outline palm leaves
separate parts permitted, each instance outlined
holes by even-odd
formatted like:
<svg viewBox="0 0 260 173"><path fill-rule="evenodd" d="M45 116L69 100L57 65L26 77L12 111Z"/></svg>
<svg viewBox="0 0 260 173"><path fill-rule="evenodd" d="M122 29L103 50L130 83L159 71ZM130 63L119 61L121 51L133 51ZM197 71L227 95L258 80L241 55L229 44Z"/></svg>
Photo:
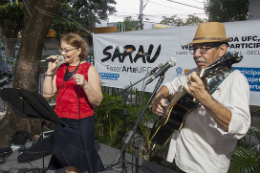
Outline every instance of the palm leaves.
<svg viewBox="0 0 260 173"><path fill-rule="evenodd" d="M127 132L133 128L140 113L140 109L142 109L140 105L147 102L148 98L150 97L150 93L145 93L143 101L144 102L140 103L140 93L136 89L130 90L131 94L128 98L126 106L127 114L126 118L123 113L124 105L124 98L120 95L113 94L114 92L113 90L105 91L103 86L103 100L100 106L95 107L96 125L96 136L98 141L119 149L122 145L122 138ZM149 137L150 129L143 125L148 121L152 119L153 115L150 109L148 109L138 125L136 133L144 135L146 142L148 148L149 142ZM125 133L123 133L124 122L124 118L125 118L126 124L125 129ZM129 147L125 149L130 152L131 148ZM136 96L134 97L131 96Z"/></svg>
<svg viewBox="0 0 260 173"><path fill-rule="evenodd" d="M260 163L259 156L260 152L258 149L254 148L248 151L244 149L240 148L235 148L234 152L233 153L229 170L229 173L256 173L260 172Z"/></svg>
<svg viewBox="0 0 260 173"><path fill-rule="evenodd" d="M260 159L259 141L260 137L259 124L255 124L256 127L251 127L247 135L243 138L239 140L238 141L237 146L234 150L231 160L230 168L229 169L229 173L256 173L260 172Z"/></svg>

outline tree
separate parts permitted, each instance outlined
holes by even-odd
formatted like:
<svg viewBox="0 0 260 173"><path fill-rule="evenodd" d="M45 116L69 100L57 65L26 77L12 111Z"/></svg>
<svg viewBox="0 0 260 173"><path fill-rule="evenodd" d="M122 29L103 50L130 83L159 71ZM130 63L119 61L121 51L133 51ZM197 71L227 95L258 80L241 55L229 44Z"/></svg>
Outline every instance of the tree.
<svg viewBox="0 0 260 173"><path fill-rule="evenodd" d="M178 17L176 16L178 15L173 15L172 17L168 18L164 16L163 15L163 19L160 23L162 24L174 26L180 26L195 25L199 25L197 24L207 22L207 19L201 19L197 16L190 14L189 14L187 19L184 19L184 20Z"/></svg>
<svg viewBox="0 0 260 173"><path fill-rule="evenodd" d="M222 22L239 21L246 20L248 15L249 4L249 0L207 0L207 2L205 4L205 11L209 18L209 21L212 22Z"/></svg>
<svg viewBox="0 0 260 173"><path fill-rule="evenodd" d="M184 23L182 19L181 18L177 18L177 15L174 15L168 18L164 16L163 15L163 20L159 23L162 24L174 26L180 26Z"/></svg>
<svg viewBox="0 0 260 173"><path fill-rule="evenodd" d="M93 31L93 26L94 22L100 23L100 19L103 20L107 19L108 15L107 13L112 14L115 12L116 12L115 7L110 6L109 4L116 4L115 0L87 0L89 1L81 0L77 0L75 3L75 0L67 0L68 3L72 4L72 7L76 9L75 20L85 24L82 26L84 27L88 30Z"/></svg>
<svg viewBox="0 0 260 173"><path fill-rule="evenodd" d="M51 26L51 29L55 30L57 35L56 36L57 39L60 40L60 34L64 34L69 32L73 32L77 30L85 31L87 35L87 32L92 32L93 30L93 25L95 22L100 23L100 19L105 20L103 19L107 19L107 11L110 15L111 14L115 12L115 7L110 6L107 4L115 4L117 3L113 0L102 0L104 1L96 0L91 0L87 1L79 0L78 1L72 0L65 0L58 11L57 14L53 20L53 22Z"/></svg>
<svg viewBox="0 0 260 173"><path fill-rule="evenodd" d="M61 34L65 34L69 32L72 32L78 29L77 26L79 25L77 24L73 21L72 21L70 16L74 13L75 13L76 9L74 9L68 4L63 3L60 8L61 9L57 12L57 16L55 16L52 23L51 28L52 29L56 31L56 37L59 43L61 36Z"/></svg>
<svg viewBox="0 0 260 173"><path fill-rule="evenodd" d="M44 0L38 1L24 0L25 4L27 8L23 8L23 24L21 45L16 62L15 70L14 75L13 88L19 88L27 90L33 92L39 92L34 82L39 80L39 68L35 68L36 70L35 72L34 69L36 63L40 60L45 38L49 30L53 17L45 14L48 13L55 14L59 8L61 4L62 0L54 0L56 1ZM32 134L33 136L40 133L40 125L38 121L33 120L26 118L21 118L21 113L17 113L9 106L7 110L7 114L5 116L0 122L0 138L1 140L0 147L4 147L10 145L10 139L12 134L19 130L24 130ZM35 76L34 78L31 76Z"/></svg>
<svg viewBox="0 0 260 173"><path fill-rule="evenodd" d="M205 19L201 19L197 16L190 14L189 13L188 17L183 25L185 26L190 25L198 25L199 23L203 23L207 22L207 19L203 18Z"/></svg>
<svg viewBox="0 0 260 173"><path fill-rule="evenodd" d="M16 40L18 37L18 32L21 31L21 30L23 26L23 13L22 9L23 7L23 3L11 3L13 4L8 3L7 4L0 6L0 27L2 31L2 35L6 41L7 40L11 38L14 39L12 43L12 44L7 43L6 45L5 43L5 52L6 56L13 57L15 56L15 46Z"/></svg>
<svg viewBox="0 0 260 173"><path fill-rule="evenodd" d="M23 0L26 6L26 8L23 8L23 20L22 37L20 49L16 62L15 70L14 75L13 88L19 88L27 90L33 92L38 93L38 89L35 85L39 79L39 68L35 68L36 63L40 60L42 52L44 45L44 41L47 34L50 28L53 18L62 4L63 0L39 0L35 1L29 0ZM12 134L19 130L24 130L32 134L32 136L40 133L40 126L39 121L32 120L27 118L22 118L21 113L17 113L10 107L8 107L6 116L0 121L0 140L1 138L0 148L4 147L9 145L10 139ZM100 0L94 0L90 2L93 2L98 1L99 7L101 8L100 4L101 4ZM81 0L73 0L76 1L83 1ZM111 2L106 0L105 2ZM105 6L107 5L103 4Z"/></svg>
<svg viewBox="0 0 260 173"><path fill-rule="evenodd" d="M131 18L133 17L130 16L126 16L128 17L125 17L123 22L121 23L120 21L118 24L119 30L120 32L129 31L138 30L138 21Z"/></svg>

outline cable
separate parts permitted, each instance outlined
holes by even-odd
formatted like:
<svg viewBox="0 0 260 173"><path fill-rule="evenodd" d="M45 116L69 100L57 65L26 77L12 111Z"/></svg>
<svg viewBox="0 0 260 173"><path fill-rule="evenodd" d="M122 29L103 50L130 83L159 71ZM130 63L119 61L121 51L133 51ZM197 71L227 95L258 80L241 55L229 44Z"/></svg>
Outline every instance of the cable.
<svg viewBox="0 0 260 173"><path fill-rule="evenodd" d="M87 170L88 172L89 170L89 168L87 158L87 153L84 145L83 140L81 129L81 125L80 112L80 87L78 84L78 111L79 125L79 130L81 143L84 151L85 159ZM80 65L81 61L80 61L77 68L76 67L76 71L77 69Z"/></svg>
<svg viewBox="0 0 260 173"><path fill-rule="evenodd" d="M133 173L133 165L134 167L133 160L133 146L132 148L132 165L131 163L132 169L132 173Z"/></svg>
<svg viewBox="0 0 260 173"><path fill-rule="evenodd" d="M87 170L88 172L89 170L87 158L87 155L85 147L83 142L81 129L81 125L80 112L80 87L78 84L78 111L79 125L80 138L82 146L84 151L85 159Z"/></svg>
<svg viewBox="0 0 260 173"><path fill-rule="evenodd" d="M21 168L13 167L8 170L0 170L0 173L12 173L14 169L15 170L19 170L18 171L17 173L24 173L28 171L31 171L38 170L39 172L40 173L42 172L41 169L36 166L34 167L31 166L31 168ZM7 162L13 161L17 159L12 159L14 160L8 160ZM32 165L31 162L30 164Z"/></svg>
<svg viewBox="0 0 260 173"><path fill-rule="evenodd" d="M91 32L87 30L82 26L78 23L77 22L77 21L70 17L69 18L71 19L76 23L81 26L77 26L81 29L84 30L90 34L91 35L93 34ZM59 9L61 12L68 16L69 16L69 15L65 13L65 12L60 9ZM61 16L56 15L59 17ZM65 18L64 20L66 20ZM69 21L68 20L68 22L69 22Z"/></svg>
<svg viewBox="0 0 260 173"><path fill-rule="evenodd" d="M80 25L77 21L70 17L70 16L60 9L59 10L66 15L76 23L79 25L78 27L83 30L84 30L90 34L91 36L92 34L92 33L84 28L84 27ZM59 17L61 16L56 15Z"/></svg>
<svg viewBox="0 0 260 173"><path fill-rule="evenodd" d="M202 10L205 10L203 8L191 5L178 2L171 0L166 0L168 1L179 4L190 7L195 8Z"/></svg>
<svg viewBox="0 0 260 173"><path fill-rule="evenodd" d="M72 22L68 20L67 20L60 16L54 13L48 12L40 8L39 8L36 4L34 8L40 12L41 13L47 16L54 17L56 16L62 19L67 22L69 22L73 25L85 31L91 35L92 37L92 33L91 32L87 30L83 27L77 22L74 22L78 25L76 25ZM67 15L66 12L65 14ZM70 19L69 15L68 16Z"/></svg>
<svg viewBox="0 0 260 173"><path fill-rule="evenodd" d="M191 11L179 9L172 7L160 4L156 3L157 2L149 1L152 3L165 7L173 9L180 11L184 11L189 12ZM158 8L158 7L157 6L157 8Z"/></svg>
<svg viewBox="0 0 260 173"><path fill-rule="evenodd" d="M198 3L202 4L204 3L196 0L192 0Z"/></svg>
<svg viewBox="0 0 260 173"><path fill-rule="evenodd" d="M40 168L36 167L32 168L24 168L18 171L18 173L26 173L26 172L38 170L40 172L38 173L42 173L42 170Z"/></svg>
<svg viewBox="0 0 260 173"><path fill-rule="evenodd" d="M54 0L51 0L59 4L63 4Z"/></svg>
<svg viewBox="0 0 260 173"><path fill-rule="evenodd" d="M32 15L29 10L24 0L23 1L23 2L30 16L31 18L32 16Z"/></svg>

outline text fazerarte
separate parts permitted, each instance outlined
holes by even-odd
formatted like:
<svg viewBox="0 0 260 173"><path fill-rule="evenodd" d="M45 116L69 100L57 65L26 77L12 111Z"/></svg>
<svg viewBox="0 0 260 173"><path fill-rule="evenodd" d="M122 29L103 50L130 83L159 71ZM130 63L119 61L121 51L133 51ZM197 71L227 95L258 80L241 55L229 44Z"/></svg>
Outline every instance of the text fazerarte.
<svg viewBox="0 0 260 173"><path fill-rule="evenodd" d="M123 72L138 73L145 73L149 72L152 68L153 67L132 67L130 66L126 67L128 66L117 67L113 67L109 65L106 65L107 69L107 71L112 72Z"/></svg>

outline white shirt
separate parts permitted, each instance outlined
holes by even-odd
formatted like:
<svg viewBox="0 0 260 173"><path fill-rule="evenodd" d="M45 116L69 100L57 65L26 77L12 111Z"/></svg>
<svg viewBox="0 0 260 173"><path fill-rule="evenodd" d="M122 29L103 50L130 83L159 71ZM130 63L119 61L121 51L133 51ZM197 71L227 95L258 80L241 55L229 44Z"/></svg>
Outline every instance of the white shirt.
<svg viewBox="0 0 260 173"><path fill-rule="evenodd" d="M232 117L228 128L228 132L223 131L216 122L201 104L194 110L187 115L183 128L179 132L175 132L171 140L167 158L167 161L172 162L174 158L177 165L184 171L190 173L223 173L228 171L231 155L233 150L236 145L237 139L241 139L247 132L251 123L251 119L249 107L249 86L246 77L237 70L235 70L218 86L212 97L232 112ZM180 85L183 85L188 82L187 76L189 73L175 79L171 82L163 84L168 87L170 95L174 94L178 89ZM197 70L196 68L191 71Z"/></svg>

